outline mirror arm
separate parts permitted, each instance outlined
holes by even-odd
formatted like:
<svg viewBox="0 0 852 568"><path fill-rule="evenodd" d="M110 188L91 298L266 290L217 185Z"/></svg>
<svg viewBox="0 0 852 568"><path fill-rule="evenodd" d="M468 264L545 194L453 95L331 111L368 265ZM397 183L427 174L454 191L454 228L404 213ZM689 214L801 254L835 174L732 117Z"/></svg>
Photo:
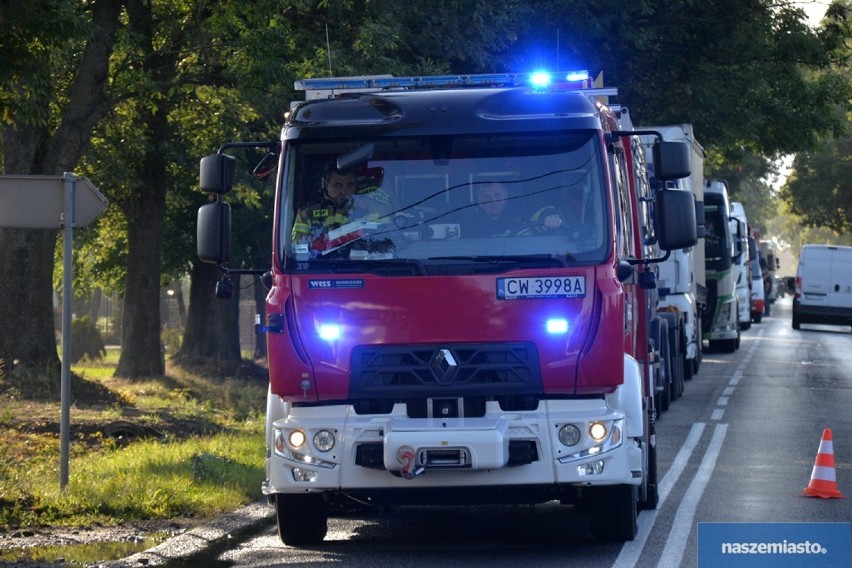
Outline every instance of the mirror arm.
<svg viewBox="0 0 852 568"><path fill-rule="evenodd" d="M226 149L231 148L261 148L272 149L278 147L279 143L272 140L267 141L249 142L229 142L222 145L218 150L218 154L223 154Z"/></svg>
<svg viewBox="0 0 852 568"><path fill-rule="evenodd" d="M235 275L262 275L270 269L231 269L227 267L223 264L217 264L218 268L223 274L228 275L234 274Z"/></svg>
<svg viewBox="0 0 852 568"><path fill-rule="evenodd" d="M669 258L671 254L671 250L666 250L664 256L656 258L636 259L631 258L625 259L625 263L626 262L632 265L646 265L650 264L661 263L665 261Z"/></svg>

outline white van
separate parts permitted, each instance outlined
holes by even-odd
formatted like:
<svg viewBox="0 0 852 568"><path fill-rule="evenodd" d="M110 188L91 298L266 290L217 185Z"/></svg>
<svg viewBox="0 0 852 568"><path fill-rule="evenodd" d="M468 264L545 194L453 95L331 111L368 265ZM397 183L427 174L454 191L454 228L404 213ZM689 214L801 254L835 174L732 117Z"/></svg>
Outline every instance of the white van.
<svg viewBox="0 0 852 568"><path fill-rule="evenodd" d="M805 245L799 258L796 279L796 288L793 302L792 327L798 330L801 323L814 323L844 325L852 326L852 247L825 245Z"/></svg>

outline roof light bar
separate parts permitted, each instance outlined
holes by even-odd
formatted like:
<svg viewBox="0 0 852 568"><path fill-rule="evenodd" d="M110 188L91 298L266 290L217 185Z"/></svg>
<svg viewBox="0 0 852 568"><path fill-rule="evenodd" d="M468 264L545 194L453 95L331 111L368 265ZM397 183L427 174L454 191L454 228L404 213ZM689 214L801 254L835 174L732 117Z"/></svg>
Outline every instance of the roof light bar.
<svg viewBox="0 0 852 568"><path fill-rule="evenodd" d="M508 87L529 86L541 90L555 85L561 90L586 90L592 87L588 71L578 71L551 73L537 71L533 73L521 73L423 76L395 77L388 75L303 79L295 82L295 89L307 91L308 98L319 98L310 92L322 91L327 94L334 91L341 92L362 92L397 89L425 89L463 87Z"/></svg>

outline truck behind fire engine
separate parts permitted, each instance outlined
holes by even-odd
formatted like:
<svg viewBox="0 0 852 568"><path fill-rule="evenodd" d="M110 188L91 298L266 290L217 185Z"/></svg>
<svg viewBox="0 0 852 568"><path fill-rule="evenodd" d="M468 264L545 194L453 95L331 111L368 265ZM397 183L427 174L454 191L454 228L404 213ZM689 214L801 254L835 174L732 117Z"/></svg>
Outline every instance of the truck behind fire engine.
<svg viewBox="0 0 852 568"><path fill-rule="evenodd" d="M286 545L310 545L325 539L328 515L344 500L379 506L562 501L589 511L593 536L618 542L635 537L638 508L657 507L653 388L637 357L647 346L636 345L640 315L638 291L645 266L660 259L642 257L634 243L636 185L644 174L637 132L619 130L616 114L604 102L615 90L589 89L586 79L531 84L526 74L430 77L313 79L296 82L308 99L290 109L279 142L226 142L217 154L202 158L200 186L216 198L198 211L198 256L228 272L230 207L222 198L233 187L235 158L225 151L257 146L277 160L273 247L265 320L257 328L268 336L269 378L265 493L276 509L279 536ZM658 190L649 211L660 250L690 247L696 240L695 211L691 192ZM322 204L323 178L332 169L356 174L357 188L340 223L313 223L308 240L293 238L297 212ZM664 181L689 175L688 147L658 138L653 147L656 178ZM498 183L508 192L499 199L517 220L509 230L487 230L480 190ZM558 227L543 221L555 213Z"/></svg>
<svg viewBox="0 0 852 568"><path fill-rule="evenodd" d="M731 210L728 186L724 180L709 180L705 181L704 201L705 221L705 258L708 305L707 316L702 321L704 339L708 340L710 350L731 353L736 351L740 344L740 328L738 316L738 303L736 291L736 272L734 267L735 245L730 225Z"/></svg>

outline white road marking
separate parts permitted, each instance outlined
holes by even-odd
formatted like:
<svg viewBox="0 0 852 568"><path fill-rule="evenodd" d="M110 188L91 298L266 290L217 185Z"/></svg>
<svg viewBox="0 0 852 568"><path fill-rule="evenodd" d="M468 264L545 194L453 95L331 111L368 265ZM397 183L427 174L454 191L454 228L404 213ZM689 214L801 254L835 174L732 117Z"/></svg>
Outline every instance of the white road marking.
<svg viewBox="0 0 852 568"><path fill-rule="evenodd" d="M657 509L640 513L639 526L636 537L631 541L625 542L618 557L613 565L613 568L629 568L635 566L639 558L656 520L658 512L666 500L671 490L680 477L692 454L705 428L705 423L694 423L688 436L675 458L672 465L660 481L658 489L659 499Z"/></svg>
<svg viewBox="0 0 852 568"><path fill-rule="evenodd" d="M679 568L681 563L690 532L694 524L697 507L714 469L727 432L727 424L717 424L714 433L697 473L688 487L678 508L664 549L657 567L662 568Z"/></svg>

